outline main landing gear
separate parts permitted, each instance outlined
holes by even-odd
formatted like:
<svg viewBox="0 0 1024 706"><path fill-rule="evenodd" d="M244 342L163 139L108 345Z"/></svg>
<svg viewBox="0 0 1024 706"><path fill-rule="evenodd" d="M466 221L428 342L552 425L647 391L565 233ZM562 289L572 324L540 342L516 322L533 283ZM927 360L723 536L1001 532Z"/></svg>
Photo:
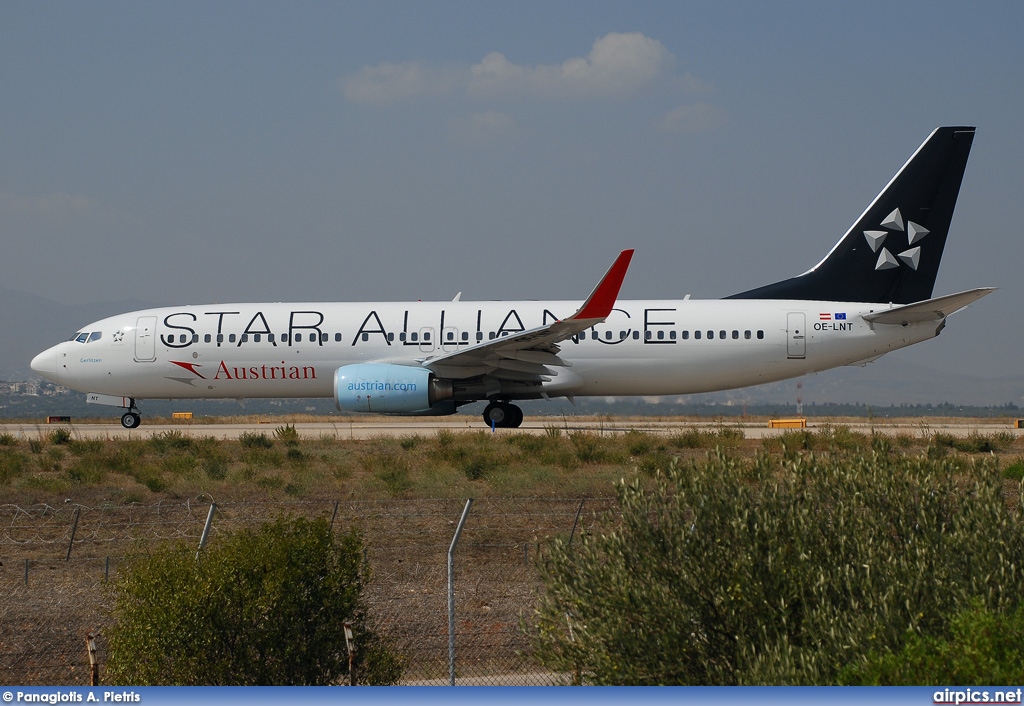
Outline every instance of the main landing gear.
<svg viewBox="0 0 1024 706"><path fill-rule="evenodd" d="M500 428L517 428L522 424L524 416L522 410L517 406L507 402L493 401L487 405L482 416L485 423L489 426Z"/></svg>

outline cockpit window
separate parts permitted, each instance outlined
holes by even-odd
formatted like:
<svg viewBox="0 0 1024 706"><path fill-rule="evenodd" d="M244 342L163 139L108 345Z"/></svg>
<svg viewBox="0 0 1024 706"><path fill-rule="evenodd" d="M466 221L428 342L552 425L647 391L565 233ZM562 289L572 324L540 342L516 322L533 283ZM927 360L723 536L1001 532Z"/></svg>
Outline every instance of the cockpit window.
<svg viewBox="0 0 1024 706"><path fill-rule="evenodd" d="M99 331L95 331L93 332L78 332L69 340L72 340L81 343L88 343L96 341L100 339L103 333Z"/></svg>

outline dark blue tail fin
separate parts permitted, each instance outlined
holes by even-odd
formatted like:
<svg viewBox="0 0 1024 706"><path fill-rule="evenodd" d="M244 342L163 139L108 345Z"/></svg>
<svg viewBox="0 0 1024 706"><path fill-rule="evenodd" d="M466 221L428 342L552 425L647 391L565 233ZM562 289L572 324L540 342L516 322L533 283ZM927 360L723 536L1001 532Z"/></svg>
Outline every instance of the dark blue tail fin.
<svg viewBox="0 0 1024 706"><path fill-rule="evenodd" d="M741 299L781 299L894 303L906 304L925 300L931 297L946 239L975 132L975 127L939 127L931 134L825 258L807 273L729 297Z"/></svg>

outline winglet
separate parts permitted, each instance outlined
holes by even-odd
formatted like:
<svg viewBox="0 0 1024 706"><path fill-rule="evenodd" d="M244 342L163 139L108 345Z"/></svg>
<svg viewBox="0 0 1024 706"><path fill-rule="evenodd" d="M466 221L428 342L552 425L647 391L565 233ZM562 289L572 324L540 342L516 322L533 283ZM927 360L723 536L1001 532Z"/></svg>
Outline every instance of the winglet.
<svg viewBox="0 0 1024 706"><path fill-rule="evenodd" d="M578 311L566 320L603 320L610 314L616 300L634 251L633 249L622 250L602 279Z"/></svg>

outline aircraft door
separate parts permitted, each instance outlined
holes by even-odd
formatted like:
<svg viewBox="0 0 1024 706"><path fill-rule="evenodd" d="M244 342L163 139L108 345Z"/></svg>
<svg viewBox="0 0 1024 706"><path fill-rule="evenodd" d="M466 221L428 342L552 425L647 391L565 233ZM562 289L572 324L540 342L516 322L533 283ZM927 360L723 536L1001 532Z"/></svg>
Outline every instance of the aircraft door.
<svg viewBox="0 0 1024 706"><path fill-rule="evenodd" d="M788 358L793 359L801 359L806 357L806 318L804 312L788 312L787 317L787 350Z"/></svg>
<svg viewBox="0 0 1024 706"><path fill-rule="evenodd" d="M441 346L442 350L447 353L453 352L457 350L458 344L459 332L457 328L453 327L446 327L442 329L441 337L442 335Z"/></svg>
<svg viewBox="0 0 1024 706"><path fill-rule="evenodd" d="M135 360L138 362L150 362L155 361L156 357L155 334L157 317L153 316L138 317L136 329L135 344Z"/></svg>

